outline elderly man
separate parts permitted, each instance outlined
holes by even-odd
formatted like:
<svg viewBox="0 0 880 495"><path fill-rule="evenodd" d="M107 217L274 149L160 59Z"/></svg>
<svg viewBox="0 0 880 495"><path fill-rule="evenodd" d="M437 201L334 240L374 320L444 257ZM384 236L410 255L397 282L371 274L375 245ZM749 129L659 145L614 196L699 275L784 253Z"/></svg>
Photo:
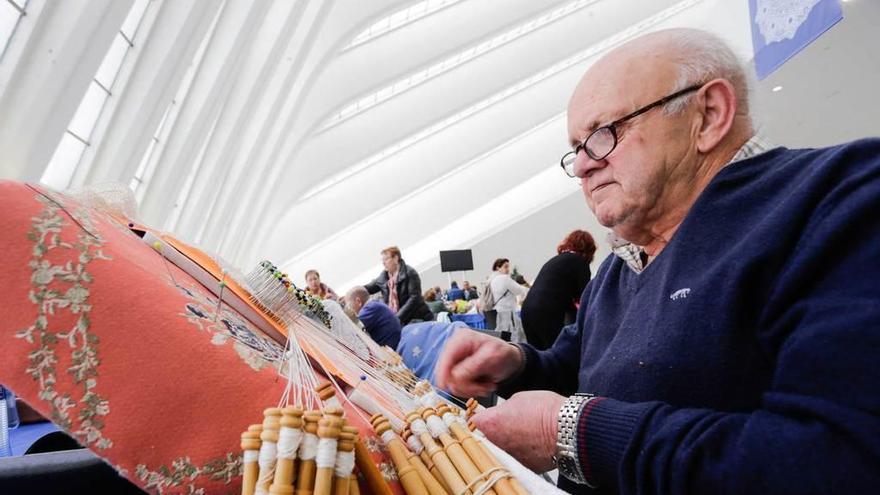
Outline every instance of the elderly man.
<svg viewBox="0 0 880 495"><path fill-rule="evenodd" d="M438 384L458 395L484 395L496 388L504 395L521 390L504 403L476 415L473 420L488 437L533 469L544 471L558 463L561 487L573 492L642 494L811 493L878 493L880 482L880 277L880 141L866 140L824 149L763 149L749 119L746 78L730 49L713 36L697 30L672 30L649 34L615 49L592 67L577 86L568 107L568 130L572 151L561 160L564 172L580 180L590 210L615 234L614 250L583 294L576 324L566 327L551 349L538 351L526 344L512 345L472 332L456 332L449 340L436 370Z"/></svg>
<svg viewBox="0 0 880 495"><path fill-rule="evenodd" d="M396 349L401 337L401 324L396 314L383 302L369 299L369 294L363 286L356 286L349 290L345 298L346 304L364 325L364 329L376 343Z"/></svg>

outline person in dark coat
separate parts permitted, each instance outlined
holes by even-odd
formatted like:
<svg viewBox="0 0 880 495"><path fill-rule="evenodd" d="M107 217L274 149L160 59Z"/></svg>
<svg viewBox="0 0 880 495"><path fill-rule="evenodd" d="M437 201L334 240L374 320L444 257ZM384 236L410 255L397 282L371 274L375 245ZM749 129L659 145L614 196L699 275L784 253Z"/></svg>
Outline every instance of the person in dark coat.
<svg viewBox="0 0 880 495"><path fill-rule="evenodd" d="M422 321L428 321L433 320L433 314L425 302L421 292L421 283L420 278L416 270L408 266L401 257L401 253L398 247L392 246L381 251L382 260L384 269L376 279L363 286L371 294L381 292L383 300L396 314L403 325L415 320Z"/></svg>
<svg viewBox="0 0 880 495"><path fill-rule="evenodd" d="M567 235L557 248L557 254L542 266L522 306L521 316L528 343L541 350L550 348L563 327L574 322L576 315L576 304L591 276L590 268L596 249L595 241L590 234L583 230L575 230Z"/></svg>

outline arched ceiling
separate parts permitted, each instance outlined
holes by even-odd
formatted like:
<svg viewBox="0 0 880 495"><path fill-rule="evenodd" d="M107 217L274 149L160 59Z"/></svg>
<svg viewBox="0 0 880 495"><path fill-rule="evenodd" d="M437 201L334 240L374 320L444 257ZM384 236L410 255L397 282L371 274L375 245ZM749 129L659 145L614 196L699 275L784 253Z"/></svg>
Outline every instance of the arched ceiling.
<svg viewBox="0 0 880 495"><path fill-rule="evenodd" d="M32 163L56 188L110 181L130 182L138 197L142 220L217 254L245 270L265 257L293 273L320 267L327 281L343 289L378 269L378 250L389 245L401 246L409 263L423 270L437 264L437 250L468 247L573 194L579 186L557 168L558 159L567 149L564 114L569 94L583 72L609 49L641 33L674 26L700 27L718 33L748 59L750 40L747 2L720 0L251 0L103 0L92 2L30 2L0 63L0 106L10 118L0 137L10 155ZM84 112L87 91L97 91L95 74L112 57L117 73L103 90L101 106ZM46 79L38 67L51 67L69 83L34 86L31 81ZM82 113L90 115L89 125L73 136L70 121L82 122ZM33 107L27 101L65 102Z"/></svg>
<svg viewBox="0 0 880 495"><path fill-rule="evenodd" d="M566 196L578 185L559 179L556 188L521 188L551 170L565 148L564 111L570 91L585 69L608 49L638 34L669 26L705 26L722 2L693 0L616 1L600 0L513 2L463 0L353 48L341 50L316 69L277 164L281 167L271 183L272 199L259 209L263 224L246 230L261 241L236 252L239 260L264 255L296 273L312 266L323 266L343 285L376 268L377 251L394 243L410 251L446 231L445 244L433 243L418 260L408 253L409 263L436 264L436 250L465 246L531 210L519 210L517 204L547 205ZM742 25L715 29L726 37L737 39L743 52L748 42L748 23L741 10ZM521 190L521 198L510 197L510 190Z"/></svg>

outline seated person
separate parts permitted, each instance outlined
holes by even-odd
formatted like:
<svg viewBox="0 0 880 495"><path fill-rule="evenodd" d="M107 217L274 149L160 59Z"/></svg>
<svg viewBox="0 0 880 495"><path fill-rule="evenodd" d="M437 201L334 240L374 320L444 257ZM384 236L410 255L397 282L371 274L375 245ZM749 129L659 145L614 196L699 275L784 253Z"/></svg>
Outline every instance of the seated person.
<svg viewBox="0 0 880 495"><path fill-rule="evenodd" d="M448 310L445 305L444 301L438 299L436 291L432 288L425 292L424 297L427 305L436 319L437 314L441 312L447 312Z"/></svg>
<svg viewBox="0 0 880 495"><path fill-rule="evenodd" d="M464 322L422 322L405 325L401 331L400 340L396 350L403 360L404 364L414 372L419 378L427 380L434 385L434 370L439 356L443 349L448 338L457 328L468 328Z"/></svg>
<svg viewBox="0 0 880 495"><path fill-rule="evenodd" d="M319 271L310 268L305 274L306 286L305 290L310 294L320 299L327 299L335 301L338 300L338 296L331 288L321 281Z"/></svg>
<svg viewBox="0 0 880 495"><path fill-rule="evenodd" d="M363 324L366 331L377 344L396 348L399 342L401 334L401 325L397 316L383 301L371 300L367 291L363 286L356 286L349 290L345 298L347 307L358 316L358 318Z"/></svg>
<svg viewBox="0 0 880 495"><path fill-rule="evenodd" d="M464 294L465 300L475 300L479 298L479 295L476 287L471 285L468 281L464 281L462 287Z"/></svg>
<svg viewBox="0 0 880 495"><path fill-rule="evenodd" d="M447 301L454 301L466 298L463 290L459 288L456 281L452 281L451 284L450 289L447 293Z"/></svg>

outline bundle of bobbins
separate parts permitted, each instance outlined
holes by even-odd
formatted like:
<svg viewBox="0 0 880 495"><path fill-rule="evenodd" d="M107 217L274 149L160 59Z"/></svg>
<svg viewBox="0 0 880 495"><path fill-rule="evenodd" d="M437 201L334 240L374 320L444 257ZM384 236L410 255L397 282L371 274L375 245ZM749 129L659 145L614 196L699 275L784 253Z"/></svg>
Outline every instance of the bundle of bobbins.
<svg viewBox="0 0 880 495"><path fill-rule="evenodd" d="M457 409L442 403L438 408L423 407L407 415L407 427L401 432L402 438L395 433L389 420L380 414L371 416L371 424L389 450L401 484L408 495L527 495L527 491L520 484L485 447L475 433L468 427Z"/></svg>
<svg viewBox="0 0 880 495"><path fill-rule="evenodd" d="M331 317L324 308L320 300L297 287L289 278L287 274L282 272L270 261L264 260L246 276L246 282L250 292L250 300L261 309L264 314L277 323L289 326L302 314L314 317L329 329L331 325Z"/></svg>
<svg viewBox="0 0 880 495"><path fill-rule="evenodd" d="M263 424L252 425L241 436L241 447L244 451L242 495L339 495L360 494L357 479L353 472L355 464L355 444L358 434L357 428L346 425L342 409L335 407L326 407L321 411L304 411L298 407L272 408L265 409Z"/></svg>

